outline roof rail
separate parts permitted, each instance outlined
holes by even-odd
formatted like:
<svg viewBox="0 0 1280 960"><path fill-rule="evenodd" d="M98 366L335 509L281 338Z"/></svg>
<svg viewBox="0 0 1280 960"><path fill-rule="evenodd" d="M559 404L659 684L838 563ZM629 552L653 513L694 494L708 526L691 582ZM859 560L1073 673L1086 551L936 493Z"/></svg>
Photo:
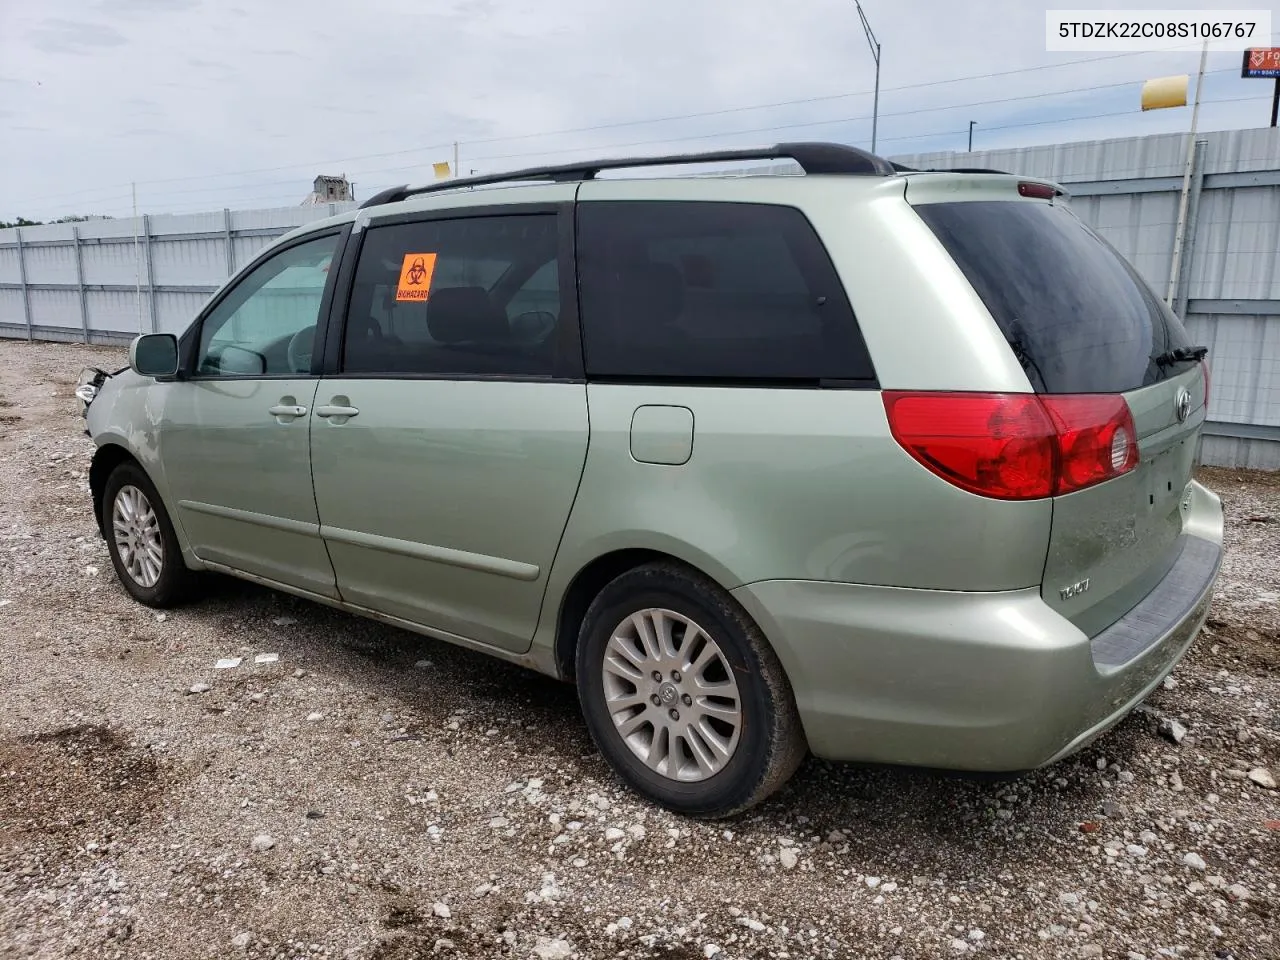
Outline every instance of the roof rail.
<svg viewBox="0 0 1280 960"><path fill-rule="evenodd" d="M680 155L608 159L553 166L546 166L451 180L435 184L415 187L405 185L382 191L362 203L360 209L403 200L421 194L518 181L578 182L592 179L602 170L750 160L790 159L795 161L806 174L834 174L890 176L897 172L894 165L881 157L858 148L840 144L815 142L811 143L785 143L763 148L730 150Z"/></svg>

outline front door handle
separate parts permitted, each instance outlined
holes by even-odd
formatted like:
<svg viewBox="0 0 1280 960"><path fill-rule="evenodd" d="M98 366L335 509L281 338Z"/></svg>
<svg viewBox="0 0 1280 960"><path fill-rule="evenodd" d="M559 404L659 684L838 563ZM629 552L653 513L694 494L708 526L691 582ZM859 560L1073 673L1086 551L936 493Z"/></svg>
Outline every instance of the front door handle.
<svg viewBox="0 0 1280 960"><path fill-rule="evenodd" d="M285 419L292 419L304 416L307 412L307 407L294 404L279 404L269 408L268 413L275 417Z"/></svg>
<svg viewBox="0 0 1280 960"><path fill-rule="evenodd" d="M315 410L315 415L323 418L346 419L358 415L359 409L352 406L338 405L320 405Z"/></svg>

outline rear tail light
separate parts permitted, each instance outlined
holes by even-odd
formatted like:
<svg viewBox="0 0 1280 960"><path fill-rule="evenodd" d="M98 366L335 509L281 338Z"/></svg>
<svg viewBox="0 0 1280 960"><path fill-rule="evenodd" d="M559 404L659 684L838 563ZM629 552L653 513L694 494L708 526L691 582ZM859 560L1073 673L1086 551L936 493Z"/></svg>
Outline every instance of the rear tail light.
<svg viewBox="0 0 1280 960"><path fill-rule="evenodd" d="M1045 184L1030 182L1019 182L1017 188L1019 195L1030 198L1053 199L1060 193L1055 187Z"/></svg>
<svg viewBox="0 0 1280 960"><path fill-rule="evenodd" d="M890 427L895 439L913 457L938 476L973 493L998 499L1019 500L1043 498L1072 492L1125 474L1137 466L1138 452L1133 417L1122 395L1063 395L885 392L883 396Z"/></svg>

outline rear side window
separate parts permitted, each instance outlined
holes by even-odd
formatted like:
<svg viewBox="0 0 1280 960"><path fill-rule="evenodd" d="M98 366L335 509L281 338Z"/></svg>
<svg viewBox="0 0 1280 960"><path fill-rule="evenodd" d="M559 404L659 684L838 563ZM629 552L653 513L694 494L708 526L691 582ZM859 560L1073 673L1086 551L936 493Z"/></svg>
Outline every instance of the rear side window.
<svg viewBox="0 0 1280 960"><path fill-rule="evenodd" d="M370 227L364 238L354 278L344 334L342 370L346 374L461 376L551 376L557 359L560 300L557 268L557 227L554 213L420 221Z"/></svg>
<svg viewBox="0 0 1280 960"><path fill-rule="evenodd" d="M986 305L1020 361L1037 393L1114 393L1140 388L1188 368L1186 362L1173 363L1166 354L1191 344L1183 325L1116 250L1059 204L1010 201L969 201L918 205L915 210L933 230Z"/></svg>
<svg viewBox="0 0 1280 960"><path fill-rule="evenodd" d="M828 255L807 219L797 209L767 205L658 201L594 201L579 203L577 248L587 376L599 378L687 381L813 383L830 380L874 387L874 372L848 301Z"/></svg>

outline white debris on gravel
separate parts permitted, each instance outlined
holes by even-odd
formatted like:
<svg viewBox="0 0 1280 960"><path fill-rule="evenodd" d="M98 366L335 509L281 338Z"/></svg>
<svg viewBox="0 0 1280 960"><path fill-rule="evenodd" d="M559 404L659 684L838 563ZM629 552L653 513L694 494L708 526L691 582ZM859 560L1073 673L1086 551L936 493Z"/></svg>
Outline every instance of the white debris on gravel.
<svg viewBox="0 0 1280 960"><path fill-rule="evenodd" d="M555 938L539 937L533 949L534 955L541 960L568 960L573 954L573 948L569 942L561 938Z"/></svg>
<svg viewBox="0 0 1280 960"><path fill-rule="evenodd" d="M1181 744L1188 732L1187 728L1183 724L1176 720L1170 718L1166 718L1159 723L1159 732L1168 739L1177 744Z"/></svg>
<svg viewBox="0 0 1280 960"><path fill-rule="evenodd" d="M1277 789L1277 783L1275 777L1268 769L1262 767L1258 767L1249 771L1247 775L1249 780L1267 789L1272 790Z"/></svg>
<svg viewBox="0 0 1280 960"><path fill-rule="evenodd" d="M275 839L268 834L259 834L252 838L250 846L253 851L261 853L266 852L274 848L276 844Z"/></svg>
<svg viewBox="0 0 1280 960"><path fill-rule="evenodd" d="M212 690L212 686L206 683L200 682L191 686L188 691L191 694L202 694Z"/></svg>
<svg viewBox="0 0 1280 960"><path fill-rule="evenodd" d="M215 664L215 669L223 670L236 668L243 662L243 658L239 657L232 657L219 659Z"/></svg>
<svg viewBox="0 0 1280 960"><path fill-rule="evenodd" d="M445 960L701 957L705 960L980 957L1177 959L1280 956L1274 913L1280 878L1273 852L1277 795L1248 773L1279 773L1280 672L1280 568L1280 523L1249 523L1244 517L1280 516L1280 478L1220 471L1205 475L1227 507L1226 557L1206 632L1140 711L1073 757L1011 781L994 781L805 761L794 782L766 804L724 823L685 819L635 798L593 749L572 689L472 652L227 580L161 620L120 589L84 493L90 452L69 389L81 365L122 366L122 350L0 341L0 414L22 417L0 427L0 594L13 601L0 612L0 953L17 957L241 956L275 960L435 957ZM258 658L272 650L292 665L203 673L221 657ZM1180 746L1157 731L1165 719L1184 728ZM273 837L269 850L253 849L254 835Z"/></svg>

